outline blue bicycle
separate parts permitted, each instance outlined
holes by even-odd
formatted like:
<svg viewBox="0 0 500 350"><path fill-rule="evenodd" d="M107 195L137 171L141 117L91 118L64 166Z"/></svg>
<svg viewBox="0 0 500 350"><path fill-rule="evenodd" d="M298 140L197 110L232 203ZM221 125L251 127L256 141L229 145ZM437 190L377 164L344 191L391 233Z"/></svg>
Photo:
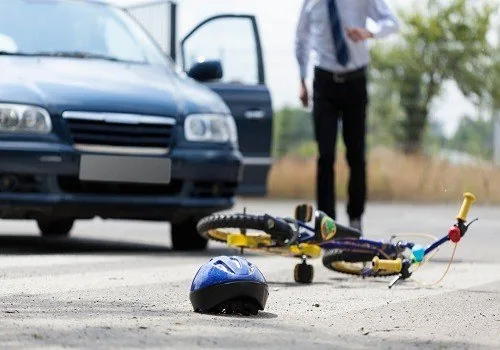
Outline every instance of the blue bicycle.
<svg viewBox="0 0 500 350"><path fill-rule="evenodd" d="M423 235L434 240L426 247L407 240L396 240L394 235L389 241L364 239L360 231L341 225L321 211L314 211L310 205L305 204L296 206L294 218L284 218L268 215L252 215L245 212L233 214L214 214L200 220L197 226L198 231L204 238L225 243L230 246L262 253L276 254L301 258L302 262L295 266L294 278L297 283L311 283L314 275L313 266L307 263L307 259L323 256L322 261L325 267L336 272L366 277L398 276L388 285L392 287L397 281L409 278L413 274L412 268L419 267L429 260L430 254L447 241L458 243L474 220L467 224L467 216L472 203L477 199L472 193L465 193L461 207L455 222L444 236L439 239L429 235Z"/></svg>

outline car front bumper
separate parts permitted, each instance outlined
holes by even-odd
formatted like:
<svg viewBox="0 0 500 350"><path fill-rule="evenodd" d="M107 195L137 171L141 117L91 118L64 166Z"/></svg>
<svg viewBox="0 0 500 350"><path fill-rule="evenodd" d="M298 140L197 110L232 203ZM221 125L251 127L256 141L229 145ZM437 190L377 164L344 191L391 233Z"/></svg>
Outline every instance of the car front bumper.
<svg viewBox="0 0 500 350"><path fill-rule="evenodd" d="M69 145L56 143L34 142L9 142L0 142L0 218L9 219L35 219L46 216L57 217L69 217L83 219L98 216L103 218L120 219L158 220L176 222L191 217L200 217L214 212L231 208L234 204L234 197L242 175L242 156L237 150L195 150L173 149L168 156L172 161L171 182L166 185L104 182L88 182L79 180L80 152Z"/></svg>

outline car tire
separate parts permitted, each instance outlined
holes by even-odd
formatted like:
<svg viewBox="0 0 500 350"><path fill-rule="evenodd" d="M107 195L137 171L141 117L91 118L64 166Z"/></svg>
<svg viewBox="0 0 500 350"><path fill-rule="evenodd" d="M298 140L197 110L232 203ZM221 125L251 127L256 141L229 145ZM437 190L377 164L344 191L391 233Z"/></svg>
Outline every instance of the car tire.
<svg viewBox="0 0 500 350"><path fill-rule="evenodd" d="M39 228L40 232L43 237L64 237L69 236L74 224L75 219L46 219L42 220L37 220L37 224Z"/></svg>
<svg viewBox="0 0 500 350"><path fill-rule="evenodd" d="M171 223L171 234L172 246L173 250L180 251L190 251L205 250L208 244L208 240L202 237L198 232L196 227L197 221L195 220L189 220L179 223Z"/></svg>

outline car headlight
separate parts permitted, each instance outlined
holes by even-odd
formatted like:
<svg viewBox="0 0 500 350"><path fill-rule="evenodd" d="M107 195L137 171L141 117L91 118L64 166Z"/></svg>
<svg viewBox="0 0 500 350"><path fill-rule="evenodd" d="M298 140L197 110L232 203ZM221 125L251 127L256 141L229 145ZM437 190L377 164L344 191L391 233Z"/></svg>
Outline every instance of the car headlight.
<svg viewBox="0 0 500 350"><path fill-rule="evenodd" d="M184 131L186 140L190 141L205 142L213 142L224 143L229 142L236 144L238 140L237 134L237 130L234 118L230 115L206 114L194 114L186 117L184 125Z"/></svg>
<svg viewBox="0 0 500 350"><path fill-rule="evenodd" d="M49 133L52 129L51 119L47 111L39 107L26 105L10 104L4 104L0 103L0 132L16 133L14 132L23 133Z"/></svg>

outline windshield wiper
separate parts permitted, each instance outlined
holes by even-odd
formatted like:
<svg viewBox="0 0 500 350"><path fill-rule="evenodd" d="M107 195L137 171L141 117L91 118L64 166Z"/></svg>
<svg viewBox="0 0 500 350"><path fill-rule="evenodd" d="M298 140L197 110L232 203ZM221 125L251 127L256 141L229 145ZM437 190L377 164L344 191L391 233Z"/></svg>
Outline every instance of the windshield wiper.
<svg viewBox="0 0 500 350"><path fill-rule="evenodd" d="M31 54L22 52L17 52L5 51L1 51L0 49L0 55L4 55L19 56L31 56Z"/></svg>
<svg viewBox="0 0 500 350"><path fill-rule="evenodd" d="M113 61L119 61L121 60L115 57L102 54L80 51L43 51L39 52L34 52L29 55L36 56L61 57L87 58L92 58L103 59Z"/></svg>
<svg viewBox="0 0 500 350"><path fill-rule="evenodd" d="M87 59L102 59L110 61L118 62L139 63L144 63L146 62L123 60L115 57L102 54L80 51L43 51L27 53L25 52L16 52L0 51L0 55L25 56L30 56L34 57L38 56L53 57L66 57Z"/></svg>

